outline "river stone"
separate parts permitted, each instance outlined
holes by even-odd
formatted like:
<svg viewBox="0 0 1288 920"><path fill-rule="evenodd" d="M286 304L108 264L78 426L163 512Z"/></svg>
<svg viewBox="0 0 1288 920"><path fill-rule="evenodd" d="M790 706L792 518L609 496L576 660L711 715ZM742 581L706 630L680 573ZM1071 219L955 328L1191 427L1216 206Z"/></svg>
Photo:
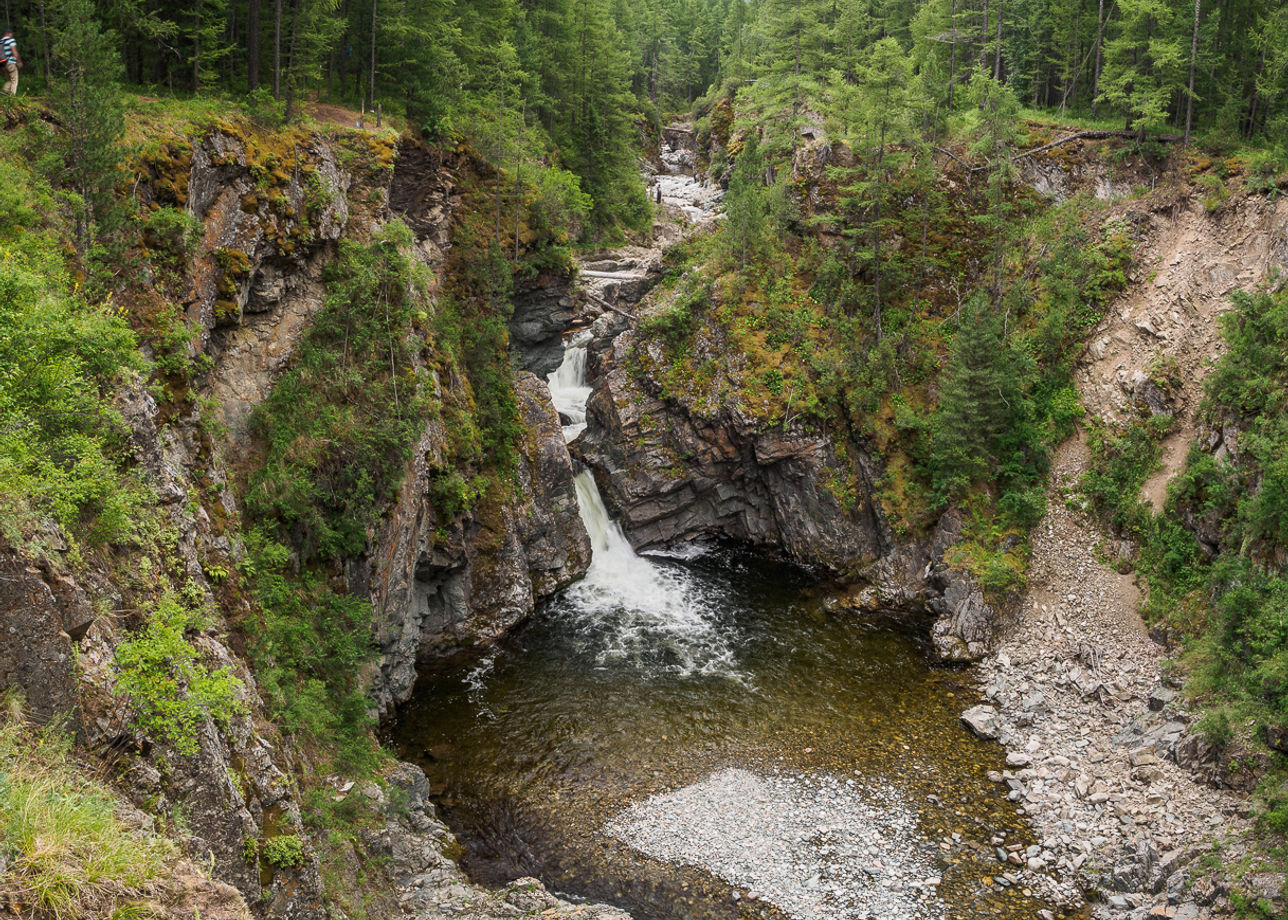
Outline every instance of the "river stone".
<svg viewBox="0 0 1288 920"><path fill-rule="evenodd" d="M962 722L976 735L985 740L997 740L1001 731L1001 721L997 710L990 706L980 705L971 708L962 713L960 717Z"/></svg>

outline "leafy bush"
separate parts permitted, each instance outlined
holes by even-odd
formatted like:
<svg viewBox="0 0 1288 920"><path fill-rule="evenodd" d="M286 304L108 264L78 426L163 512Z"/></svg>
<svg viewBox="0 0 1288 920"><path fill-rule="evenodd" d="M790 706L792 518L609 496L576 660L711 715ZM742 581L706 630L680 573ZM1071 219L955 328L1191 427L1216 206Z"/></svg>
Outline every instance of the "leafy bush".
<svg viewBox="0 0 1288 920"><path fill-rule="evenodd" d="M1288 399L1288 292L1233 295L1234 309L1221 319L1227 350L1208 378L1201 413L1210 424L1236 432L1230 456L1219 459L1198 447L1191 450L1184 469L1171 487L1164 513L1154 516L1138 501L1139 485L1154 465L1161 422L1141 423L1116 437L1093 442L1095 465L1084 481L1093 500L1141 543L1139 567L1149 580L1149 613L1166 619L1185 638L1191 690L1208 709L1199 727L1215 744L1229 743L1239 725L1250 725L1254 736L1288 729L1288 578L1277 563L1288 534L1288 426L1283 421ZM1201 547L1193 530L1200 524L1209 544Z"/></svg>
<svg viewBox="0 0 1288 920"><path fill-rule="evenodd" d="M208 718L223 726L242 706L236 695L242 686L226 666L212 670L202 661L200 653L186 637L185 632L196 624L193 616L172 592L166 592L159 600L147 624L120 644L116 651L119 688L128 695L137 712L138 724L146 733L169 743L181 754L194 754L199 748L198 730Z"/></svg>
<svg viewBox="0 0 1288 920"><path fill-rule="evenodd" d="M259 849L260 854L264 861L275 867L282 868L300 866L304 860L304 847L303 842L299 836L292 834L283 834L266 839Z"/></svg>
<svg viewBox="0 0 1288 920"><path fill-rule="evenodd" d="M393 223L366 244L342 241L338 260L326 270L327 301L298 350L295 362L253 417L254 430L267 441L263 466L250 476L247 510L259 521L274 521L280 532L299 549L303 561L340 558L360 553L385 500L395 492L426 412L420 371L413 359L413 322L419 305L412 292L422 280L407 251L412 239L404 224Z"/></svg>
<svg viewBox="0 0 1288 920"><path fill-rule="evenodd" d="M19 543L41 515L53 516L73 540L83 536L98 544L127 535L143 491L123 476L126 447L125 425L110 401L113 391L128 375L145 369L133 334L111 302L90 305L68 279L60 252L52 238L28 228L0 247L0 513L6 538ZM8 219L24 219L20 209Z"/></svg>
<svg viewBox="0 0 1288 920"><path fill-rule="evenodd" d="M1135 536L1145 533L1150 517L1150 508L1140 497L1141 487L1158 466L1162 437L1171 429L1171 417L1157 416L1144 421L1134 421L1119 433L1096 426L1090 431L1089 440L1092 462L1080 485L1096 510L1119 532Z"/></svg>
<svg viewBox="0 0 1288 920"><path fill-rule="evenodd" d="M257 676L271 711L286 729L322 748L335 752L341 768L362 770L370 767L380 758L367 730L372 726L362 669L373 657L370 602L331 586L326 576L310 569L295 575L289 550L259 528L247 535L247 554L239 568L250 579L263 613L262 622L248 624Z"/></svg>

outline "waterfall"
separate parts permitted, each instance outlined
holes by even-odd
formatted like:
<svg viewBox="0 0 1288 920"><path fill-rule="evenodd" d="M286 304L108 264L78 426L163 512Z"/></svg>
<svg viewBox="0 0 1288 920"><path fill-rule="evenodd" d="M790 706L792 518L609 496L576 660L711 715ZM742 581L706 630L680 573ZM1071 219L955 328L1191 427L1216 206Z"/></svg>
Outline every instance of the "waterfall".
<svg viewBox="0 0 1288 920"><path fill-rule="evenodd" d="M733 652L718 633L710 613L712 599L704 597L702 587L681 567L656 563L637 554L605 506L591 470L583 469L574 477L580 515L592 543L592 559L585 577L566 591L562 608L599 648L598 660L630 659L648 668L661 667L684 674L733 674ZM547 377L553 404L567 422L563 427L565 439L571 443L586 427L586 403L591 391L586 379L586 361L590 332L579 333L566 343L562 364Z"/></svg>
<svg viewBox="0 0 1288 920"><path fill-rule="evenodd" d="M562 418L570 421L563 428L565 440L570 442L586 428L586 404L592 388L586 382L587 346L591 338L591 333L584 329L566 343L563 359L558 368L547 377L552 402Z"/></svg>

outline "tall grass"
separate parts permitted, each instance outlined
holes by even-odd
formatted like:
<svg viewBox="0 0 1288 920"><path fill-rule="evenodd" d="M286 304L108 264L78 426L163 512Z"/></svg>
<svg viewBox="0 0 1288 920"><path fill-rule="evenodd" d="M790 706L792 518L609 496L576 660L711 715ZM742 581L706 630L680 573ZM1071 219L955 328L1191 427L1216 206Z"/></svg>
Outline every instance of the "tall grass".
<svg viewBox="0 0 1288 920"><path fill-rule="evenodd" d="M9 868L0 878L0 901L55 920L81 920L85 918L139 916L158 912L148 905L159 884L169 875L168 864L176 852L169 840L127 827L117 815L118 800L111 792L78 769L70 754L70 740L58 729L35 731L11 712L0 725L0 851Z"/></svg>

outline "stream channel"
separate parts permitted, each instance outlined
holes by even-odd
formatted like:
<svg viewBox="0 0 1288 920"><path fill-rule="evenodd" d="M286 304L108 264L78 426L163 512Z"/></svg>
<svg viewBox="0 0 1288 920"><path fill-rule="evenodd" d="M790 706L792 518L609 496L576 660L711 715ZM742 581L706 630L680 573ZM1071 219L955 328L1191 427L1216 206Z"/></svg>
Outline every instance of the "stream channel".
<svg viewBox="0 0 1288 920"><path fill-rule="evenodd" d="M988 773L1005 769L1001 747L978 740L960 725L958 714L979 700L967 673L928 666L924 615L865 617L830 604L830 587L805 571L738 548L677 547L669 554L640 557L610 517L589 471L580 472L574 484L594 553L588 573L500 645L423 669L414 696L400 711L393 738L401 756L425 769L441 813L463 845L462 864L476 881L494 886L532 875L566 897L612 902L639 920L950 920L1030 920L1046 907L1001 857L1035 844L1030 828ZM690 126L667 133L649 189L681 237L718 221L720 189L697 178ZM586 426L586 332L566 339L563 363L547 380L569 442ZM610 284L627 276L586 272L587 286Z"/></svg>
<svg viewBox="0 0 1288 920"><path fill-rule="evenodd" d="M443 815L463 845L463 865L478 882L493 885L533 875L561 894L617 903L639 920L764 917L809 919L1033 918L1044 906L1022 881L1011 884L997 858L997 845L1033 844L1031 831L987 771L1004 769L1002 749L970 736L957 714L978 700L961 672L929 668L915 616L868 619L827 605L827 588L804 571L738 549L688 550L665 556L639 557L606 511L591 475L583 470L575 482L594 553L588 573L500 646L426 670L399 716L394 738L401 756L424 767ZM549 384L571 441L585 426L585 334L572 340Z"/></svg>

